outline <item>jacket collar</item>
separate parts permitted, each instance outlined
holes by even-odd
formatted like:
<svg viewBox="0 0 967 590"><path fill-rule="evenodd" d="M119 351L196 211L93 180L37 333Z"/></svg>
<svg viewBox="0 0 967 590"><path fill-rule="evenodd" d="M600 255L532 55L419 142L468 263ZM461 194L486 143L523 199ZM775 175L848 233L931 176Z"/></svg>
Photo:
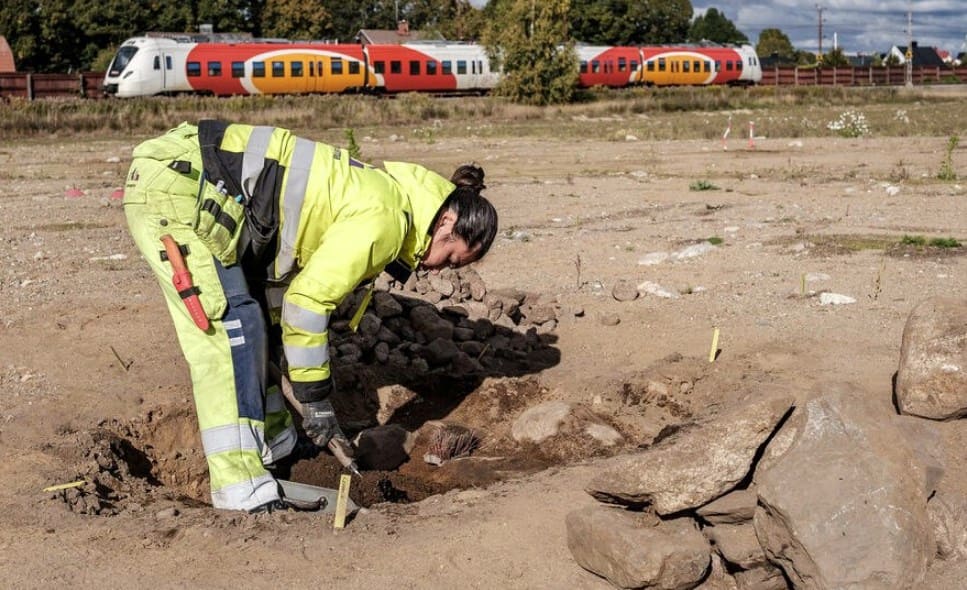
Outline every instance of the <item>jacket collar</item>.
<svg viewBox="0 0 967 590"><path fill-rule="evenodd" d="M440 175L419 165L401 162L384 162L384 169L393 177L400 189L409 200L411 217L409 227L398 258L408 270L413 271L426 254L431 242L431 225L445 199L454 189L455 185Z"/></svg>

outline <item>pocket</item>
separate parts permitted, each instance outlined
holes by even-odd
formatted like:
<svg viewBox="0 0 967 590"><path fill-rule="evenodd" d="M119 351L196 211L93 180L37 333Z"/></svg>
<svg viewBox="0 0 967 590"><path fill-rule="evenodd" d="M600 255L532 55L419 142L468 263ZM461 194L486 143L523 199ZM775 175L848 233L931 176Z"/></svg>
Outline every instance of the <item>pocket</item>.
<svg viewBox="0 0 967 590"><path fill-rule="evenodd" d="M154 246L159 255L164 249L163 244L160 239L162 235L169 234L181 246L186 246L188 253L182 257L191 275L191 279L206 315L210 319L217 320L223 317L227 308L227 300L216 267L216 262L192 230L186 226L157 226L155 232ZM169 285L173 274L170 262L160 262L160 255L158 257Z"/></svg>
<svg viewBox="0 0 967 590"><path fill-rule="evenodd" d="M227 266L237 263L237 248L245 218L245 206L228 194L222 192L206 180L202 182L197 201L196 214L193 229L198 237L218 260Z"/></svg>

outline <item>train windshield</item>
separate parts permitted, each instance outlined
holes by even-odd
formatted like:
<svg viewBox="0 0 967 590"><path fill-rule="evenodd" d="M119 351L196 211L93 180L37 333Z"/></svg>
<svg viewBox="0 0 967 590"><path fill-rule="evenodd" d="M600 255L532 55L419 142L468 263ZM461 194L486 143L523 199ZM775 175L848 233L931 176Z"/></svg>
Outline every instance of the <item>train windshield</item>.
<svg viewBox="0 0 967 590"><path fill-rule="evenodd" d="M113 77L118 76L122 73L133 57L137 53L138 48L130 46L126 46L120 48L109 69L109 76Z"/></svg>

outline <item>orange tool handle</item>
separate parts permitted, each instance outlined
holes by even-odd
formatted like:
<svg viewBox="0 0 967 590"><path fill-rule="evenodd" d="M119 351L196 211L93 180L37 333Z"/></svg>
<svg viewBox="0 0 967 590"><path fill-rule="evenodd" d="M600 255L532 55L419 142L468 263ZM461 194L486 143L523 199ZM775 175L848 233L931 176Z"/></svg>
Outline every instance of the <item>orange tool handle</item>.
<svg viewBox="0 0 967 590"><path fill-rule="evenodd" d="M172 282L195 324L203 331L207 331L210 326L209 320L205 312L192 282L191 275L185 263L179 246L170 234L164 234L160 239L164 245L167 256L173 270Z"/></svg>

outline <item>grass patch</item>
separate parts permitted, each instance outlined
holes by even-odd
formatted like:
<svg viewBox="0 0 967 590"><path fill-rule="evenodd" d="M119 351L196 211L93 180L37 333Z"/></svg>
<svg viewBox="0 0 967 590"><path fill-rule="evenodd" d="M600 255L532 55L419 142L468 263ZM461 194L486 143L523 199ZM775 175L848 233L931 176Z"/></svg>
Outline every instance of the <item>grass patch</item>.
<svg viewBox="0 0 967 590"><path fill-rule="evenodd" d="M712 236L707 239L707 241L711 244L716 246L720 245L725 241L720 237L716 236Z"/></svg>
<svg viewBox="0 0 967 590"><path fill-rule="evenodd" d="M704 180L693 181L689 186L690 191L700 191L719 190L719 187L715 185L711 182L703 179Z"/></svg>

